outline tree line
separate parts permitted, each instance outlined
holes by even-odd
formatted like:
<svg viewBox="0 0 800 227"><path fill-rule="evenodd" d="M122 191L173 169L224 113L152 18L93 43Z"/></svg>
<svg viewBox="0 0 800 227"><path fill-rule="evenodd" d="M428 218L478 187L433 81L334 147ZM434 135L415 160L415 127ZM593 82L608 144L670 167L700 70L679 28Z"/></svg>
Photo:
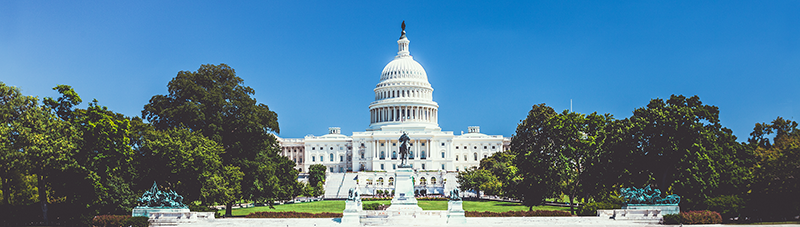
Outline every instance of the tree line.
<svg viewBox="0 0 800 227"><path fill-rule="evenodd" d="M511 141L510 150L497 153L481 161L480 166L460 173L458 177L462 189L480 191L488 194L521 199L524 204L530 207L541 204L546 198L556 198L566 194L572 204L598 202L616 204L621 203L618 192L620 188L650 186L661 189L665 194L677 194L683 198L680 204L682 210L696 210L705 209L718 211L726 217L743 217L763 219L782 219L797 216L800 212L800 133L797 122L778 117L770 123L757 123L747 142L737 142L731 130L722 126L719 119L719 109L715 106L703 104L697 96L672 95L668 100L653 99L644 107L635 109L631 117L617 120L610 114L584 114L566 111L559 113L544 104L534 105L526 118L519 123Z"/></svg>
<svg viewBox="0 0 800 227"><path fill-rule="evenodd" d="M279 154L280 148L276 137L270 133L279 133L277 114L251 97L256 91L245 85L232 68L224 64L216 65L203 65L196 71L181 71L168 84L168 94L153 96L143 108L141 117L132 117L111 111L94 99L85 109L76 108L83 101L74 89L66 84L54 87L62 97L40 99L36 97L22 95L19 88L0 83L0 177L3 213L10 214L10 220L22 220L31 223L55 224L81 221L98 214L129 214L139 196L155 182L164 189L175 191L184 197L184 202L194 210L217 204L225 204L228 216L233 203L244 200L271 203L272 201L292 199L300 194L321 194L320 190L297 182L298 171L294 169L295 163Z"/></svg>

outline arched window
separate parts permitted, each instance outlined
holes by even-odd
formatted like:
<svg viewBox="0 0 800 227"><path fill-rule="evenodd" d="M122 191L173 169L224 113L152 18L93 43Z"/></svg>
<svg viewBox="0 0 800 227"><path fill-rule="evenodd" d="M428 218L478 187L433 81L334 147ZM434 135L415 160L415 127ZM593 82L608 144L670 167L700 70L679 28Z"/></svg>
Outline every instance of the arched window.
<svg viewBox="0 0 800 227"><path fill-rule="evenodd" d="M441 152L441 157L444 158L445 158L445 152Z"/></svg>
<svg viewBox="0 0 800 227"><path fill-rule="evenodd" d="M367 185L372 185L373 183L373 179L371 178L369 178L365 181L367 181Z"/></svg>
<svg viewBox="0 0 800 227"><path fill-rule="evenodd" d="M420 185L427 185L426 179L425 177L421 177L420 180Z"/></svg>
<svg viewBox="0 0 800 227"><path fill-rule="evenodd" d="M432 185L436 185L436 178L435 177L431 177L430 181Z"/></svg>
<svg viewBox="0 0 800 227"><path fill-rule="evenodd" d="M391 186L393 185L394 179L393 177L390 177L388 181L388 185Z"/></svg>
<svg viewBox="0 0 800 227"><path fill-rule="evenodd" d="M477 161L478 159L478 154L476 153L474 153L474 161Z"/></svg>
<svg viewBox="0 0 800 227"><path fill-rule="evenodd" d="M465 161L468 161L466 153L465 155L464 153L463 157Z"/></svg>
<svg viewBox="0 0 800 227"><path fill-rule="evenodd" d="M377 185L383 185L384 181L384 180L381 176L379 179L378 177Z"/></svg>
<svg viewBox="0 0 800 227"><path fill-rule="evenodd" d="M381 160L385 159L385 151L381 151L380 155L380 159L383 159Z"/></svg>
<svg viewBox="0 0 800 227"><path fill-rule="evenodd" d="M323 157L325 156L320 155L320 162L324 162L324 158Z"/></svg>
<svg viewBox="0 0 800 227"><path fill-rule="evenodd" d="M316 160L315 156L312 156L312 162L315 162L315 158Z"/></svg>
<svg viewBox="0 0 800 227"><path fill-rule="evenodd" d="M334 160L334 156L331 152L330 157L330 161L333 162Z"/></svg>
<svg viewBox="0 0 800 227"><path fill-rule="evenodd" d="M456 161L459 161L459 156L458 155L454 156L456 157Z"/></svg>

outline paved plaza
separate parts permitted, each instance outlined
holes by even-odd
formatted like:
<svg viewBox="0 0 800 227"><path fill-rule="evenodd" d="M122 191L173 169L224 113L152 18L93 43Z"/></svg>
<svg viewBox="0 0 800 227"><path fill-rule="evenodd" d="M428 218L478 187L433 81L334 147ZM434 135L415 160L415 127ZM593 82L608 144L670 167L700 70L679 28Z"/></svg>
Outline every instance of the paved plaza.
<svg viewBox="0 0 800 227"><path fill-rule="evenodd" d="M595 226L599 227L608 226L669 226L658 224L658 221L636 220L614 220L595 217L470 217L465 224L445 224L449 226L500 227L519 226L557 226L561 227L570 226ZM214 220L192 223L180 224L177 226L203 227L207 226L212 227L233 226L237 227L250 226L299 227L331 227L354 226L341 224L339 218L291 218L283 219L261 218L222 218ZM432 226L440 227L443 225L437 224L415 223L409 223L401 226ZM771 227L784 226L800 226L793 223L793 225L762 225ZM693 226L723 226L721 225L690 225ZM747 225L750 226L763 226L761 225Z"/></svg>

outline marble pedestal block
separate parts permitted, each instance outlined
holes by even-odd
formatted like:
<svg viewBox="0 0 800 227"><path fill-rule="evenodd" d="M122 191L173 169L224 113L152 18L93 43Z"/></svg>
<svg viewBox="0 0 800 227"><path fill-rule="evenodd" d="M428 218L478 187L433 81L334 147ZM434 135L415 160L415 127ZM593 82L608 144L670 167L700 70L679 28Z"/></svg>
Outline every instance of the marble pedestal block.
<svg viewBox="0 0 800 227"><path fill-rule="evenodd" d="M343 211L343 215L341 221L342 224L353 224L357 225L360 224L361 212L362 214L363 209L362 202L358 200L347 200L345 210Z"/></svg>
<svg viewBox="0 0 800 227"><path fill-rule="evenodd" d="M465 212L463 209L462 201L454 201L450 200L452 201L448 201L448 208L447 223L458 224L464 224L466 223Z"/></svg>
<svg viewBox="0 0 800 227"><path fill-rule="evenodd" d="M413 183L411 178L414 173L413 169L405 166L401 166L396 170L395 183L395 193L390 205L387 209L387 211L422 211L422 209L418 206L416 198L414 196L414 192Z"/></svg>
<svg viewBox="0 0 800 227"><path fill-rule="evenodd" d="M180 213L190 212L191 211L187 208L167 208L147 207L135 207L132 211L132 216L134 217L139 216L150 217L150 214L155 212Z"/></svg>

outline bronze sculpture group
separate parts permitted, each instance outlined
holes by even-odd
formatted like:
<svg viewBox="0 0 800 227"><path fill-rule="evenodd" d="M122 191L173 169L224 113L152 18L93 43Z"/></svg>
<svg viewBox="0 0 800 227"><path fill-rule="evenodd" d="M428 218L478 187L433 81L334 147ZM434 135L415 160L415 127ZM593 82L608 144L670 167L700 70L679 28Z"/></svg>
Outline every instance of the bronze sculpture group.
<svg viewBox="0 0 800 227"><path fill-rule="evenodd" d="M175 192L171 190L168 192L163 192L159 190L155 182L154 183L150 190L146 191L138 200L139 205L140 207L161 208L188 208L183 202L183 197L179 195Z"/></svg>
<svg viewBox="0 0 800 227"><path fill-rule="evenodd" d="M620 189L620 194L625 200L626 204L660 204L675 205L680 202L680 196L676 195L668 195L662 198L661 196L661 192L659 189L651 188L649 185L644 188L639 189L635 187L625 188Z"/></svg>

